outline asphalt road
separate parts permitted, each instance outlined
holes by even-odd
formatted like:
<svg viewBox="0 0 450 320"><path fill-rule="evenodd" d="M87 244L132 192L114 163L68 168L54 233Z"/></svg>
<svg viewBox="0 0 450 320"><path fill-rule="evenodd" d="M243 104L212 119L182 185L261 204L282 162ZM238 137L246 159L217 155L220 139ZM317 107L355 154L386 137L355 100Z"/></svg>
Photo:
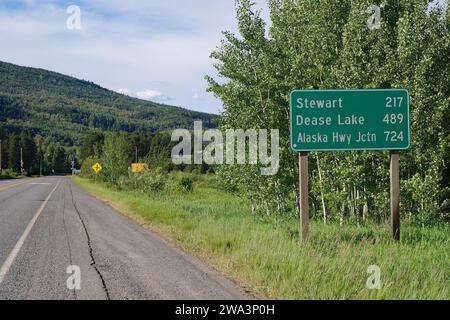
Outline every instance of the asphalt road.
<svg viewBox="0 0 450 320"><path fill-rule="evenodd" d="M231 300L236 299L249 299L242 289L220 275L198 260L173 247L165 241L81 190L66 177L50 177L46 178L8 181L0 181L0 299L71 299L217 299ZM73 286L77 284L80 279L80 290ZM76 267L68 270L71 265Z"/></svg>

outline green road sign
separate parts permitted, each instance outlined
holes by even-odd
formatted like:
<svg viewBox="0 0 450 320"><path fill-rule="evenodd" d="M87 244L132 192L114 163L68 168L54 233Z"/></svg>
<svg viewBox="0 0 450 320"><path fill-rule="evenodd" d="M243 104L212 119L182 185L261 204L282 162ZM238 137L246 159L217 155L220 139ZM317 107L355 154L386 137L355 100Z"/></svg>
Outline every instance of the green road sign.
<svg viewBox="0 0 450 320"><path fill-rule="evenodd" d="M410 141L409 94L407 90L395 89L385 90L297 90L291 92L291 145L293 150L297 152L320 151L370 150L403 150L410 148Z"/></svg>

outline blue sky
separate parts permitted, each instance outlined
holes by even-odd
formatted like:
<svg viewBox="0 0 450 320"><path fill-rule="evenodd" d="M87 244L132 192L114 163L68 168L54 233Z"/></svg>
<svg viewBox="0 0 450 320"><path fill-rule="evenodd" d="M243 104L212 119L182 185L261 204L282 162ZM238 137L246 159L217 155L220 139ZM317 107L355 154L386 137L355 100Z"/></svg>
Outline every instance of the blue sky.
<svg viewBox="0 0 450 320"><path fill-rule="evenodd" d="M203 76L215 74L209 54L220 44L222 30L236 31L234 0L74 0L70 1L58 0L0 0L0 60L22 65L42 68L92 81L107 88L145 99L211 113L219 113L222 103L205 91L206 85ZM78 5L81 9L81 30L68 30L65 22L69 16L65 10L71 5ZM263 16L267 18L266 0L255 0L257 7L263 10Z"/></svg>
<svg viewBox="0 0 450 320"><path fill-rule="evenodd" d="M236 31L234 0L101 0L80 0L76 1L50 0L0 0L0 60L22 65L43 68L95 82L109 89L146 99L205 112L218 113L221 108L221 103L206 91L205 74L215 75L209 54L219 45L222 31L227 30ZM81 10L81 30L68 30L65 22L69 16L66 11L69 5L78 5ZM259 3L265 4L265 0L260 0Z"/></svg>

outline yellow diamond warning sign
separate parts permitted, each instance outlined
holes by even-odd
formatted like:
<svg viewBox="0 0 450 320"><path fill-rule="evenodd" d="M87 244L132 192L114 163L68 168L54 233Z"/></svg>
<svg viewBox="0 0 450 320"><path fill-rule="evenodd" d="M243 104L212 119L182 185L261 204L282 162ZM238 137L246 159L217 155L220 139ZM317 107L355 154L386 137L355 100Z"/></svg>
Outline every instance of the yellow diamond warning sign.
<svg viewBox="0 0 450 320"><path fill-rule="evenodd" d="M93 171L97 174L102 170L102 166L98 163L94 164L92 167Z"/></svg>

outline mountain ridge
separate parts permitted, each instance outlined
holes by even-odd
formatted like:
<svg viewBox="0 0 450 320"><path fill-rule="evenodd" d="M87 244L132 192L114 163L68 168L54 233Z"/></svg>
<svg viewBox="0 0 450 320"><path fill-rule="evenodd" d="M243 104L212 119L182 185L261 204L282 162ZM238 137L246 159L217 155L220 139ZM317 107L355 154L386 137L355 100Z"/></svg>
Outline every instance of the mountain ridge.
<svg viewBox="0 0 450 320"><path fill-rule="evenodd" d="M79 145L86 134L93 130L109 131L146 132L155 132L168 129L181 128L191 129L195 120L202 120L205 127L215 127L216 115L193 111L179 107L161 104L128 96L112 91L90 81L79 79L59 73L39 68L26 67L0 61L0 120L9 132L27 131L33 134L39 134L66 145Z"/></svg>

